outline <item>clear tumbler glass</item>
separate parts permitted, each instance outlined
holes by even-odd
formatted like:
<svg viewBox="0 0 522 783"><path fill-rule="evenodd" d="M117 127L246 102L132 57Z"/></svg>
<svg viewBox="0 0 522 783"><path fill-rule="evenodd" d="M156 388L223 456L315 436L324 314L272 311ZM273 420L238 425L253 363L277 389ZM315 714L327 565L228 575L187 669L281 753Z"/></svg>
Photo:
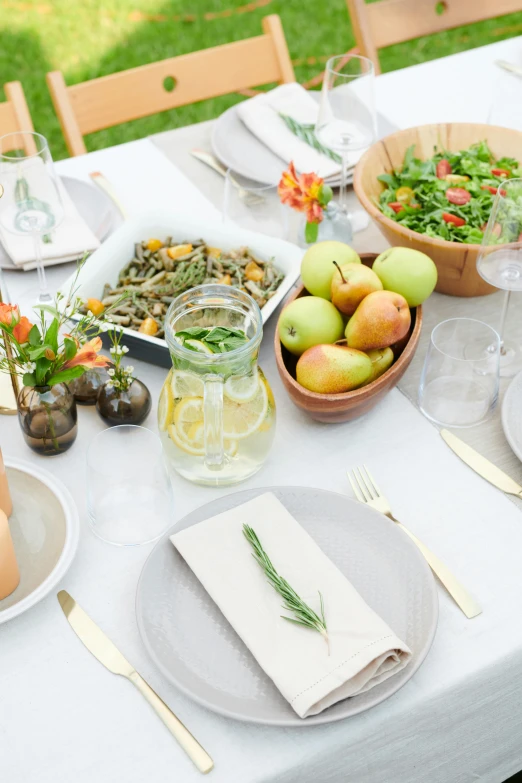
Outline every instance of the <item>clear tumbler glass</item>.
<svg viewBox="0 0 522 783"><path fill-rule="evenodd" d="M87 459L87 499L89 520L93 532L106 542L121 546L129 546L149 543L156 540L174 523L172 491L170 481L164 462L162 445L158 436L146 428L133 425L121 425L104 430L93 439L88 450Z"/></svg>
<svg viewBox="0 0 522 783"><path fill-rule="evenodd" d="M493 410L498 400L499 376L500 337L493 328L478 320L466 318L453 318L442 322L433 329L419 387L419 406L424 415L436 423L448 427L469 427L484 421ZM483 345L489 345L489 350L485 353Z"/></svg>

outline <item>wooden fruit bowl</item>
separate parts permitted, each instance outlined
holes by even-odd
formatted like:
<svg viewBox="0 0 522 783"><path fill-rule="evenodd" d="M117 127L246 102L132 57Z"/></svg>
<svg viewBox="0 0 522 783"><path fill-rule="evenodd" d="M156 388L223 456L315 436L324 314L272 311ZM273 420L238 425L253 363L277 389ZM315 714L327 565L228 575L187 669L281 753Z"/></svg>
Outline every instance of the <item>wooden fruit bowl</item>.
<svg viewBox="0 0 522 783"><path fill-rule="evenodd" d="M419 341L422 323L422 305L411 309L412 321L409 338L399 356L386 372L370 384L352 391L338 394L321 394L310 391L298 384L295 378L295 369L298 358L287 351L281 343L276 329L274 345L277 366L279 374L288 393L294 404L308 413L313 419L324 422L341 422L356 418L364 414L376 405L400 380L411 362ZM310 295L302 285L285 301L285 306L297 298ZM377 255L363 252L361 259L365 265L371 267Z"/></svg>
<svg viewBox="0 0 522 783"><path fill-rule="evenodd" d="M456 296L474 296L492 293L496 290L481 278L476 269L477 255L481 245L456 243L429 237L404 227L384 215L372 200L378 198L384 186L376 179L379 175L401 168L406 150L410 145L415 144L415 155L423 160L432 157L435 147L456 151L467 148L475 143L486 139L495 157L511 156L522 162L522 133L507 128L478 124L452 123L420 126L393 133L370 147L360 160L355 169L353 184L358 199L391 245L409 247L423 252L432 258L438 269L438 283L435 291Z"/></svg>

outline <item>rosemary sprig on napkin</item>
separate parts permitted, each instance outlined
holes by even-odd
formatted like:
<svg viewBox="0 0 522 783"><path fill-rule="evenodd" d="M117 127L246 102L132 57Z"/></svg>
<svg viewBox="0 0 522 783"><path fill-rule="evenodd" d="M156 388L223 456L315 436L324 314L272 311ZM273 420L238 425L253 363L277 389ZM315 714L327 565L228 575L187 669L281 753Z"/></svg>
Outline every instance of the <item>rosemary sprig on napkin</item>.
<svg viewBox="0 0 522 783"><path fill-rule="evenodd" d="M323 154L332 160L337 163L342 164L342 159L340 155L331 149L323 145L317 138L315 131L315 126L312 124L304 124L300 123L288 115L280 112L280 116L284 121L291 132L318 152Z"/></svg>
<svg viewBox="0 0 522 783"><path fill-rule="evenodd" d="M319 591L321 616L317 615L300 597L284 578L278 574L267 554L264 550L256 533L249 525L243 524L243 533L253 549L252 555L259 565L263 569L268 580L272 586L284 599L284 607L293 613L296 617L281 616L284 620L309 628L318 632L324 637L330 655L330 647L324 610L324 604L322 595Z"/></svg>

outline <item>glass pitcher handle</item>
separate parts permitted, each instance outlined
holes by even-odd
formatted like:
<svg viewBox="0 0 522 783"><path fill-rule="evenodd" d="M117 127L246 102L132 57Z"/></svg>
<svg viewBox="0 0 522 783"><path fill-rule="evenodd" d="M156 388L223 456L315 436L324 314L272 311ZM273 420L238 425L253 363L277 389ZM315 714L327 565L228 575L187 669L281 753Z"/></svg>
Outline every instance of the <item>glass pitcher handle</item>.
<svg viewBox="0 0 522 783"><path fill-rule="evenodd" d="M205 465L212 470L218 470L223 466L224 460L223 427L223 378L218 375L210 375L205 377L204 386L204 435Z"/></svg>

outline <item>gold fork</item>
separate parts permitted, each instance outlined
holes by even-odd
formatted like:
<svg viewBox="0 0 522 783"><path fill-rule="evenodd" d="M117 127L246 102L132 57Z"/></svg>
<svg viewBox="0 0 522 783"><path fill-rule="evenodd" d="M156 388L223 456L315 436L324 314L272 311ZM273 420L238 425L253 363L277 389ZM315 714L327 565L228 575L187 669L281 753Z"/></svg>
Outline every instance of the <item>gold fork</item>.
<svg viewBox="0 0 522 783"><path fill-rule="evenodd" d="M415 543L425 558L434 573L469 620L483 612L480 607L445 565L409 530L393 516L388 500L382 494L366 466L352 469L352 475L347 471L348 478L356 497L360 502L365 503L386 516L398 525L403 532Z"/></svg>

